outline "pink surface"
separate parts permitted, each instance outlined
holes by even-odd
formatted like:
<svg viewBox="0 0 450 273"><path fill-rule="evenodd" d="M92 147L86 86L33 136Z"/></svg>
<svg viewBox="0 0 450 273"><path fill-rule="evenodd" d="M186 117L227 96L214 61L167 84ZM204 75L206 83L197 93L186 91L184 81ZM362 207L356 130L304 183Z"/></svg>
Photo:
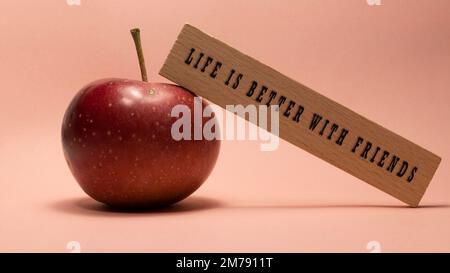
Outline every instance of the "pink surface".
<svg viewBox="0 0 450 273"><path fill-rule="evenodd" d="M450 170L448 160L450 153L450 91L450 2L445 0L423 1L381 0L381 6L369 6L365 0L327 1L152 1L81 1L81 6L69 5L64 0L38 1L0 1L0 73L2 82L0 106L0 251L67 251L66 244L70 241L79 241L82 251L274 251L345 251L366 252L369 241L378 241L382 251L450 251ZM184 22L190 23L301 82L441 156L442 162L418 210L407 208L402 203L315 157L283 141L276 152L260 152L258 141L224 141L217 165L209 179L194 195L170 209L156 212L128 213L109 211L85 195L72 177L63 158L60 140L60 127L64 111L77 90L89 82L104 77L139 78L139 70L129 28L140 26L150 80L167 81L157 74Z"/></svg>

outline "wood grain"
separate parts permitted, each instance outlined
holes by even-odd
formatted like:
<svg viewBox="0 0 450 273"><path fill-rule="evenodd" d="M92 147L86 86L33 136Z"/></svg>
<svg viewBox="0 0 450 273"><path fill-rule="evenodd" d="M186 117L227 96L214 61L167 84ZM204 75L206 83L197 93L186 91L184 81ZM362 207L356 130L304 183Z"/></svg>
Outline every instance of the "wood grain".
<svg viewBox="0 0 450 273"><path fill-rule="evenodd" d="M438 166L441 159L436 155L305 86L289 78L269 67L189 25L184 25L159 74L222 107L228 105L277 104L285 98L284 102L280 104L280 137L408 204L414 207L418 205ZM232 88L239 73L243 74L237 87ZM315 116L319 121L314 129L310 128ZM277 93L271 101L272 91ZM226 84L230 74L232 74L231 80ZM296 116L302 108L303 112ZM252 87L256 86L251 94ZM203 57L199 58L201 52Z"/></svg>

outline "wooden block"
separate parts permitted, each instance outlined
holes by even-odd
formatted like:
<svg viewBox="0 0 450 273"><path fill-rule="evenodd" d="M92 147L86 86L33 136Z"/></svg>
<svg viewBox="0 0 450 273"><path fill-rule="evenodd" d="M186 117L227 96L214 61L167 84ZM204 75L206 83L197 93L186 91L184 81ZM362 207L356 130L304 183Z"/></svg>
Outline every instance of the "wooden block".
<svg viewBox="0 0 450 273"><path fill-rule="evenodd" d="M280 104L280 121L279 136L297 146L357 177L383 191L414 207L418 205L440 162L440 158L434 154L303 85L289 78L269 67L189 25L185 25L159 73L163 76L222 107L239 104L244 106L252 104Z"/></svg>

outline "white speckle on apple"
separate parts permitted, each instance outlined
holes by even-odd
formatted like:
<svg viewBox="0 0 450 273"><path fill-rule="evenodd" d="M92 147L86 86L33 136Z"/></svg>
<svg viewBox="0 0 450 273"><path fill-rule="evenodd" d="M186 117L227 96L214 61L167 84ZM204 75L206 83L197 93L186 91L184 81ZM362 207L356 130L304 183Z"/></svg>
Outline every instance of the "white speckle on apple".
<svg viewBox="0 0 450 273"><path fill-rule="evenodd" d="M112 107L112 103L110 103L109 102L108 107Z"/></svg>
<svg viewBox="0 0 450 273"><path fill-rule="evenodd" d="M78 116L78 118L81 118L82 116L81 112Z"/></svg>
<svg viewBox="0 0 450 273"><path fill-rule="evenodd" d="M130 114L131 118L132 117L136 114L133 112L131 113Z"/></svg>
<svg viewBox="0 0 450 273"><path fill-rule="evenodd" d="M88 130L85 128L83 128L83 131L86 132Z"/></svg>
<svg viewBox="0 0 450 273"><path fill-rule="evenodd" d="M156 135L155 137L155 134L152 134L152 139L155 139Z"/></svg>
<svg viewBox="0 0 450 273"><path fill-rule="evenodd" d="M118 138L119 141L122 141L123 138L120 136Z"/></svg>
<svg viewBox="0 0 450 273"><path fill-rule="evenodd" d="M111 135L111 131L108 130L107 133L108 136Z"/></svg>
<svg viewBox="0 0 450 273"><path fill-rule="evenodd" d="M124 97L123 99L122 97L122 101L125 105L129 106L133 104L133 100L129 98Z"/></svg>
<svg viewBox="0 0 450 273"><path fill-rule="evenodd" d="M96 136L96 132L92 132L92 136Z"/></svg>

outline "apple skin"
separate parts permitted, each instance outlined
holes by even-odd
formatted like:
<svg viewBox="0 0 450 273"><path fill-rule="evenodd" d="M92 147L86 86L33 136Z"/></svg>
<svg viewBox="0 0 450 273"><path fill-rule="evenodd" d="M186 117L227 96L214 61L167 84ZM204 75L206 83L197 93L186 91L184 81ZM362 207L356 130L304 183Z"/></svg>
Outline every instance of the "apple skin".
<svg viewBox="0 0 450 273"><path fill-rule="evenodd" d="M191 110L192 131L194 128L194 94L180 86L162 83L152 83L122 79L104 79L89 84L79 91L70 104L64 116L61 133L64 155L72 173L83 190L95 200L119 208L153 208L167 206L186 198L202 185L213 169L220 151L220 140L174 140L171 135L171 126L177 118L169 116L174 105L186 104ZM202 125L210 119L202 117ZM209 104L203 100L203 107Z"/></svg>

